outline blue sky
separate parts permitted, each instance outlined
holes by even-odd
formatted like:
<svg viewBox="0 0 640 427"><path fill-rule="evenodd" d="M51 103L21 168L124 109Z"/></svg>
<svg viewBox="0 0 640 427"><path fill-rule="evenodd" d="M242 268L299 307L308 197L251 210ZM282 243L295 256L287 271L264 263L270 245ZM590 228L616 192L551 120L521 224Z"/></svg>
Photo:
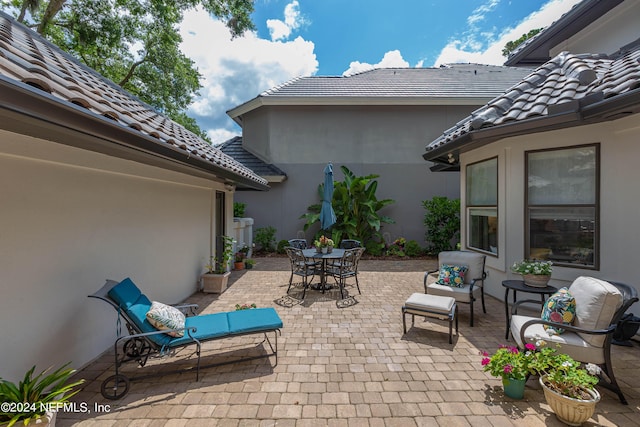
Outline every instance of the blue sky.
<svg viewBox="0 0 640 427"><path fill-rule="evenodd" d="M226 115L226 111L254 98L264 91L298 76L323 75L346 75L378 67L431 67L454 62L494 64L499 65L505 61L500 52L507 41L513 40L532 29L548 26L581 0L395 0L255 0L255 11L252 17L257 29L233 40L224 26L201 11L188 12L181 27L183 39L182 49L195 63L203 77L200 95L190 109L190 113L216 144L241 134L241 129Z"/></svg>

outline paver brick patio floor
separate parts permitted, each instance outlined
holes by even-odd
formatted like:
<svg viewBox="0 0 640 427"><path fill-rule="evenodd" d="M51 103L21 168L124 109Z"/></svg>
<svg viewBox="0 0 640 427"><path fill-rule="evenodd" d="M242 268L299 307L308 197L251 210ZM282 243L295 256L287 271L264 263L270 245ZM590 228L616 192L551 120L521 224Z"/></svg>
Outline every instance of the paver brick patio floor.
<svg viewBox="0 0 640 427"><path fill-rule="evenodd" d="M58 426L325 426L563 426L551 412L535 379L528 381L524 399L519 401L504 397L500 381L481 370L479 351L493 351L504 342L504 313L501 299L487 297L487 314L477 310L475 327L469 328L469 306L460 305L459 334L449 346L447 323L416 318L416 324L405 336L402 330L401 305L411 293L421 291L424 270L434 265L434 261L361 261L360 276L361 295L351 286L347 288L359 303L343 308L337 308L338 292L308 291L305 303L284 307L273 302L286 294L290 271L287 259L280 258L258 258L255 268L232 273L229 289L221 295L196 293L187 301L199 303L202 313L234 310L236 303L255 303L260 307L275 307L284 322L282 334L278 339L279 350L278 365L273 367L274 357L210 368L202 371L200 381L196 382L194 373L173 374L132 382L129 394L117 402L106 400L99 394L102 380L113 374L113 355L109 351L77 374L87 380L81 392L72 399L88 405L89 412L62 412L58 414ZM630 405L621 405L614 394L599 387L602 397L594 417L584 425L621 426L640 426L640 345L635 342L633 347L613 346L614 368ZM258 335L210 342L203 346L203 364L261 350ZM193 365L193 347L171 358L151 361L141 370L133 362L124 366L124 373L139 375ZM152 297L148 284L138 284Z"/></svg>

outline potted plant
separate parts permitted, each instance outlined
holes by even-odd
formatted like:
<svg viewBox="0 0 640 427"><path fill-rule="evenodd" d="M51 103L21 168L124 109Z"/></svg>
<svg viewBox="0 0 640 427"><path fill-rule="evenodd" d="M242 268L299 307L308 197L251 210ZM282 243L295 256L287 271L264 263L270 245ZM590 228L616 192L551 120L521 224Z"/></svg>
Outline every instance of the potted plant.
<svg viewBox="0 0 640 427"><path fill-rule="evenodd" d="M244 260L245 266L245 268L248 269L252 269L255 264L255 260L253 259L248 258Z"/></svg>
<svg viewBox="0 0 640 427"><path fill-rule="evenodd" d="M325 236L321 236L318 240L315 240L314 244L318 252L327 253L331 253L334 246L334 241L331 239Z"/></svg>
<svg viewBox="0 0 640 427"><path fill-rule="evenodd" d="M515 273L521 274L525 284L534 287L546 287L551 277L553 263L551 261L531 260L523 260L513 264L511 270Z"/></svg>
<svg viewBox="0 0 640 427"><path fill-rule="evenodd" d="M568 355L560 353L555 349L548 347L541 347L535 354L529 366L540 375L539 381L543 389L546 400L560 421L573 426L581 425L593 415L597 403L600 399L600 395L594 387L599 381L600 368L593 364L588 364L584 367ZM540 345L544 345L544 341L540 341Z"/></svg>
<svg viewBox="0 0 640 427"><path fill-rule="evenodd" d="M0 401L3 405L0 409L0 425L6 426L37 424L43 426L55 426L55 416L58 409L73 396L80 391L72 389L82 384L84 380L68 383L69 378L77 371L68 367L68 363L53 372L47 373L53 368L49 367L34 377L35 365L31 368L17 385L11 382L0 379Z"/></svg>
<svg viewBox="0 0 640 427"><path fill-rule="evenodd" d="M490 372L493 376L502 378L505 395L515 399L522 399L524 395L524 389L527 378L530 374L535 372L532 368L531 363L534 359L535 345L531 344L526 344L525 349L521 350L513 346L507 346L501 345L493 355L489 355L486 351L481 353L483 357L481 363L485 372Z"/></svg>
<svg viewBox="0 0 640 427"><path fill-rule="evenodd" d="M235 254L234 264L234 268L237 270L242 270L244 267L244 261L247 257L248 256L249 248L247 245L243 245Z"/></svg>
<svg viewBox="0 0 640 427"><path fill-rule="evenodd" d="M244 253L240 252L236 252L234 256L234 269L236 270L240 270L244 269L244 261L245 257Z"/></svg>
<svg viewBox="0 0 640 427"><path fill-rule="evenodd" d="M228 264L230 261L233 254L233 239L228 236L223 236L221 237L223 245L220 256L221 262L218 262L214 256L210 256L210 262L204 267L208 270L201 276L202 291L208 293L221 293L226 290L230 273L228 270Z"/></svg>
<svg viewBox="0 0 640 427"><path fill-rule="evenodd" d="M248 304L244 303L246 304L236 304L235 307L235 311L238 311L250 309L257 308L257 305L254 303Z"/></svg>

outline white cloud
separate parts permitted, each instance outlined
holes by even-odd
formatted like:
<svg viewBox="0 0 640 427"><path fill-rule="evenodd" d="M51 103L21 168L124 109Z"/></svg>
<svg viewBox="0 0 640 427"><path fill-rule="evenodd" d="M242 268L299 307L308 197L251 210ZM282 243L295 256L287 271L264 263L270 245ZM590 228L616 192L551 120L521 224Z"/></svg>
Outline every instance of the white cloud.
<svg viewBox="0 0 640 427"><path fill-rule="evenodd" d="M252 99L264 91L298 76L306 76L316 74L318 67L314 43L299 37L289 41L273 41L261 39L252 31L232 40L228 30L223 23L210 17L206 12L196 10L185 13L184 20L181 26L182 43L181 48L185 55L193 60L203 78L200 94L191 107L189 112L209 135L214 143L219 143L241 133L239 127L226 115L226 111Z"/></svg>
<svg viewBox="0 0 640 427"><path fill-rule="evenodd" d="M467 22L469 26L473 26L477 23L485 19L485 15L495 9L500 2L500 0L489 0L488 2L480 6L473 11L471 15L467 18Z"/></svg>
<svg viewBox="0 0 640 427"><path fill-rule="evenodd" d="M437 66L448 63L479 63L497 65L502 65L506 59L502 56L502 49L507 42L517 39L533 29L548 26L582 0L551 0L538 11L531 14L516 26L505 29L495 39L492 33L477 33L473 31L477 22L483 18L483 14L491 9L479 10L484 7L490 6L498 1L492 1L476 9L468 19L468 23L472 30L463 38L451 41L442 50L433 65ZM483 40L489 40L490 44L486 49L482 50Z"/></svg>
<svg viewBox="0 0 640 427"><path fill-rule="evenodd" d="M271 19L267 20L266 24L271 36L272 41L285 40L289 38L293 30L300 28L305 22L299 10L299 4L297 0L295 0L286 5L284 12L284 21L275 19Z"/></svg>
<svg viewBox="0 0 640 427"><path fill-rule="evenodd" d="M402 68L409 67L409 63L404 60L399 50L394 50L386 52L380 62L376 64L362 63L358 61L354 61L350 63L350 66L347 70L343 72L343 76L350 75L370 70L376 68Z"/></svg>

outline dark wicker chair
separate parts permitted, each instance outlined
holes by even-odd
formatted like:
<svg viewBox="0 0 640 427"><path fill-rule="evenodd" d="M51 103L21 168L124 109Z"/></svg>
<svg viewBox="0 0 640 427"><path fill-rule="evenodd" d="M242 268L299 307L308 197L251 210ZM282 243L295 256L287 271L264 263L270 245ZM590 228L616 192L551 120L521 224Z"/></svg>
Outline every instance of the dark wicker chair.
<svg viewBox="0 0 640 427"><path fill-rule="evenodd" d="M340 246L338 246L342 249L350 249L362 247L362 243L358 240L350 239L345 239L340 242Z"/></svg>
<svg viewBox="0 0 640 427"><path fill-rule="evenodd" d="M299 249L307 249L308 247L307 241L304 239L290 239L288 242L290 247L293 247Z"/></svg>
<svg viewBox="0 0 640 427"><path fill-rule="evenodd" d="M315 275L317 271L317 263L308 259L303 253L302 249L291 247L286 247L285 250L289 258L291 266L291 273L287 292L288 294L293 284L294 275L302 278L303 290L302 300L304 299L308 286Z"/></svg>

